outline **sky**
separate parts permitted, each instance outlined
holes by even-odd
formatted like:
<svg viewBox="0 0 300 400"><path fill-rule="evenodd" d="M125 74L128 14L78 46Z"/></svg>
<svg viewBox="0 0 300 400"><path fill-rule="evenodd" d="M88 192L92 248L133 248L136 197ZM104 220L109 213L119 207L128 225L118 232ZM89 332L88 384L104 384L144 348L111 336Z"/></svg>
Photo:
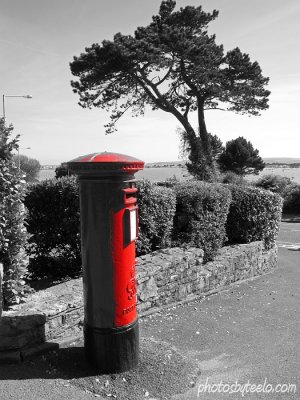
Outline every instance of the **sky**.
<svg viewBox="0 0 300 400"><path fill-rule="evenodd" d="M31 95L32 99L17 97L4 97L6 121L13 124L15 134L20 134L20 153L39 160L41 164L58 164L88 153L107 151L126 154L149 162L178 160L180 139L175 130L180 126L175 117L164 112L147 109L144 117L132 118L129 114L118 122L118 132L106 136L104 126L109 120L109 113L100 109L83 109L78 104L78 96L72 92L70 82L73 78L68 64L93 43L101 43L104 39L112 40L114 33L133 34L136 27L147 25L159 9L161 0L0 0L0 91L2 104L3 95ZM241 136L250 141L263 157L300 157L300 141L298 115L300 111L300 0L177 0L176 8L192 5L201 5L205 11L219 10L219 17L210 24L209 32L216 35L216 43L224 45L225 51L238 47L250 55L251 61L259 61L264 76L270 77L269 89L271 93L269 104L270 108L257 117L221 111L206 111L207 130L219 136L223 143ZM195 114L190 119L195 127L197 123Z"/></svg>

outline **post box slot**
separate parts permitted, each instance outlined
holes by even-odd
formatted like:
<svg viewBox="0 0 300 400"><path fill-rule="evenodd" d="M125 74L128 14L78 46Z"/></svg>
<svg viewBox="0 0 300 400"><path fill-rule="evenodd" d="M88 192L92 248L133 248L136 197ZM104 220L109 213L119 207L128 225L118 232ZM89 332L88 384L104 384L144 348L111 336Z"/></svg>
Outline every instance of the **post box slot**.
<svg viewBox="0 0 300 400"><path fill-rule="evenodd" d="M137 188L132 186L133 187L130 187L122 189L124 191L122 192L129 193L135 193L139 190Z"/></svg>
<svg viewBox="0 0 300 400"><path fill-rule="evenodd" d="M124 204L128 205L133 204L135 204L137 200L136 198L136 194L138 190L137 188L133 187L129 188L127 188L123 189L124 197Z"/></svg>

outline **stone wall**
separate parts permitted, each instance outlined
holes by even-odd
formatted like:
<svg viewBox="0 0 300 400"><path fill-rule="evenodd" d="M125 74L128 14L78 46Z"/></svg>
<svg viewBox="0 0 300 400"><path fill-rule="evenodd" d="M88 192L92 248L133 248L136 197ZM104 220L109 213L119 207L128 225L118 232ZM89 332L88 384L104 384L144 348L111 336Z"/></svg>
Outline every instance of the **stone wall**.
<svg viewBox="0 0 300 400"><path fill-rule="evenodd" d="M264 274L274 269L277 265L277 247L268 251L264 251L262 242L252 242L254 243L223 247L220 251L214 261L203 264L203 251L196 248L190 248L186 250L179 248L175 248L153 252L149 255L143 256L138 259L137 275L138 289L138 310L142 312L176 302L194 297L197 295L203 295L223 289L235 282L247 279Z"/></svg>
<svg viewBox="0 0 300 400"><path fill-rule="evenodd" d="M213 262L203 264L203 250L195 248L174 248L157 251L142 257L137 258L137 277L138 291L137 296L138 302L137 307L140 315L154 311L163 306L191 299L196 296L206 295L225 288L235 282L250 278L272 271L277 266L277 248L264 252L262 242L255 242L249 244L224 247ZM39 352L51 348L54 342L66 337L79 334L82 328L83 322L82 279L74 279L35 293L28 297L27 302L13 307L8 311L3 312L0 324L0 362L24 360L32 355L35 351Z"/></svg>

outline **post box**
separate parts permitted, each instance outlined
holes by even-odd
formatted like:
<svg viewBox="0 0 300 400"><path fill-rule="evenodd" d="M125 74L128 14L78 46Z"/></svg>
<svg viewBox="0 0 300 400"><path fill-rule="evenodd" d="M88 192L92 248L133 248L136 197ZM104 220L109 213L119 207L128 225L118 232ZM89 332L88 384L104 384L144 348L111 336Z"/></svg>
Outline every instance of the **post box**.
<svg viewBox="0 0 300 400"><path fill-rule="evenodd" d="M137 365L139 341L138 336L138 319L136 307L135 245L138 234L138 222L137 191L134 174L143 168L144 162L135 158L120 154L104 152L83 156L68 162L69 169L78 175L80 196L81 237L82 249L84 305L84 342L87 359L95 366L100 373L114 373L126 371Z"/></svg>
<svg viewBox="0 0 300 400"><path fill-rule="evenodd" d="M0 321L1 323L2 310L3 306L2 289L3 273L3 265L4 264L0 263Z"/></svg>

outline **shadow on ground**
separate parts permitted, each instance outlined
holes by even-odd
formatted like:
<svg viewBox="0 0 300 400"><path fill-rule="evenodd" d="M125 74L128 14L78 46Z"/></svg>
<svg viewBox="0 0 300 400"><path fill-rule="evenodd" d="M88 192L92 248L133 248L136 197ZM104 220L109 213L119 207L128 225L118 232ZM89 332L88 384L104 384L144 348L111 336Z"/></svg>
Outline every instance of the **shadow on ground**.
<svg viewBox="0 0 300 400"><path fill-rule="evenodd" d="M300 215L298 214L283 214L282 217L282 222L299 223L300 223Z"/></svg>
<svg viewBox="0 0 300 400"><path fill-rule="evenodd" d="M174 394L183 393L195 385L200 373L198 366L194 361L179 353L177 349L169 344L149 338L141 338L140 343L140 363L134 370L114 375L98 375L92 367L85 360L84 348L82 342L74 342L69 348L63 348L32 360L16 365L0 366L0 380L54 379L64 380L64 385L79 387L89 393L104 396L116 397L121 400L134 399L146 396L168 399Z"/></svg>

